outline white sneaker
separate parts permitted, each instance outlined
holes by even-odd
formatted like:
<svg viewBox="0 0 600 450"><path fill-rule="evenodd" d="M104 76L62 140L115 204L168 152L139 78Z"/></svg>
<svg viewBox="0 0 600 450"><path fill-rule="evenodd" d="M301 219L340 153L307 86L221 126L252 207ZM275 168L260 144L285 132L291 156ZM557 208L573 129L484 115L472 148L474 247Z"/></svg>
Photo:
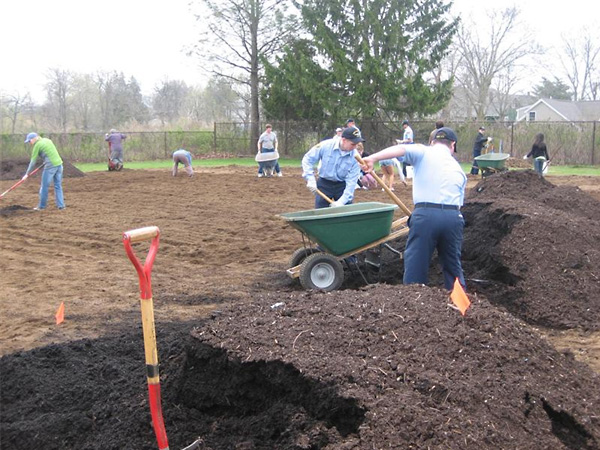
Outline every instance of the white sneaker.
<svg viewBox="0 0 600 450"><path fill-rule="evenodd" d="M260 172L257 176L258 178L262 178L264 175L261 173Z"/></svg>
<svg viewBox="0 0 600 450"><path fill-rule="evenodd" d="M280 171L277 175L277 177L282 177L283 176L281 172Z"/></svg>

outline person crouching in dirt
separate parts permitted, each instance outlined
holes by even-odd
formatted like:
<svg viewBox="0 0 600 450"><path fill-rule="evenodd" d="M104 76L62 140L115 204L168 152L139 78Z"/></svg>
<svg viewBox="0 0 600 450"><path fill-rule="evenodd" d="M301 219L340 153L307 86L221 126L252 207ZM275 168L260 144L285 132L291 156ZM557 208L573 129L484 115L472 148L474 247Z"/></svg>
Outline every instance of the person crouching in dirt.
<svg viewBox="0 0 600 450"><path fill-rule="evenodd" d="M105 141L109 143L110 149L110 161L115 170L120 171L123 167L123 150L122 141L128 137L124 134L120 133L115 129L111 129L109 133L105 135Z"/></svg>
<svg viewBox="0 0 600 450"><path fill-rule="evenodd" d="M315 194L315 209L331 206L336 207L352 203L355 191L360 174L360 168L354 157L354 151L360 142L364 142L359 129L355 127L348 127L343 130L341 137L324 140L313 147L305 154L302 160L303 173L302 177L306 180L308 189ZM317 194L317 189L334 201L330 203ZM314 168L321 161L318 181L315 177Z"/></svg>
<svg viewBox="0 0 600 450"><path fill-rule="evenodd" d="M179 163L183 164L187 174L191 178L194 174L192 166L192 154L188 151L184 149L180 149L175 151L172 155L173 161L173 166L172 173L173 177L177 176L178 170Z"/></svg>
<svg viewBox="0 0 600 450"><path fill-rule="evenodd" d="M59 210L65 209L65 205L62 186L63 170L63 162L54 144L50 139L41 137L37 134L33 132L27 135L25 142L30 144L33 148L30 162L25 174L22 179L26 180L30 172L34 169L38 156L42 157L44 161L44 167L39 194L39 201L38 206L33 210L42 210L46 208L49 188L51 181L54 185L55 203Z"/></svg>
<svg viewBox="0 0 600 450"><path fill-rule="evenodd" d="M438 129L430 147L420 144L404 145L400 144L387 148L364 159L365 164L362 168L367 172L372 170L375 162L396 157L402 157L414 167L413 194L414 210L409 219L409 233L404 256L404 284L427 284L430 261L434 250L437 249L443 272L445 289L451 290L457 277L464 288L465 284L461 261L461 252L463 236L464 220L459 208L463 205L467 178L459 164L453 156L456 148L457 136L453 130L446 127Z"/></svg>
<svg viewBox="0 0 600 450"><path fill-rule="evenodd" d="M544 167L546 163L550 159L547 151L547 147L544 141L544 136L542 133L538 133L535 137L535 139L530 152L524 156L524 160L532 156L534 163L534 170L541 176L543 176Z"/></svg>

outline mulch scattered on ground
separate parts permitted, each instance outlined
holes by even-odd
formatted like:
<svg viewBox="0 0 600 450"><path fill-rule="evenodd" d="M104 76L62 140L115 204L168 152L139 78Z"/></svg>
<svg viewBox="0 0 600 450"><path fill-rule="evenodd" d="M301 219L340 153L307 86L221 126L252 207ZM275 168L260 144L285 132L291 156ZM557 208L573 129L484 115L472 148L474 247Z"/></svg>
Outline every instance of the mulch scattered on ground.
<svg viewBox="0 0 600 450"><path fill-rule="evenodd" d="M225 307L210 319L192 324L159 324L158 328L165 420L172 448L181 448L201 437L203 449L283 449L460 448L597 449L600 442L600 377L569 354L559 353L527 325L481 298L475 299L465 318L449 306L446 292L430 287L377 285L360 289L323 293L299 292L282 295L254 295L247 301ZM113 337L52 346L2 357L2 439L10 448L155 449L143 380L144 369L140 329Z"/></svg>
<svg viewBox="0 0 600 450"><path fill-rule="evenodd" d="M574 188L557 187L529 171L491 175L476 186L462 211L466 218L464 261L472 304L464 317L450 305L447 292L434 287L401 285L384 270L381 284L323 293L281 288L279 271L262 291L250 292L240 301L222 303L209 319L157 324L164 415L171 448L182 448L201 437L201 449L402 449L457 448L600 449L600 376L569 354L556 351L529 323L561 328L578 327L593 329L598 326L599 203ZM141 328L122 328L110 336L17 352L0 358L1 433L3 446L13 449L95 449L156 449L148 408ZM432 268L433 281L440 270Z"/></svg>

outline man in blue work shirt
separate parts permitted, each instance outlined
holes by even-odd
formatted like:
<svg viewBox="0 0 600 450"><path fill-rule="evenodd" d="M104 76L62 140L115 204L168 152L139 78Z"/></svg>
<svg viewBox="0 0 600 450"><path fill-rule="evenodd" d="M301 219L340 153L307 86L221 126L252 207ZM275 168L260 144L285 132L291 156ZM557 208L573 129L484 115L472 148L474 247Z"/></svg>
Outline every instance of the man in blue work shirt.
<svg viewBox="0 0 600 450"><path fill-rule="evenodd" d="M341 137L324 140L310 149L304 156L302 161L303 177L307 182L307 188L316 195L317 189L335 201L330 204L319 195L315 196L315 209L331 206L342 206L352 202L360 173L360 168L354 157L354 150L359 143L364 141L358 128L354 127L348 127L343 130ZM318 181L315 177L314 168L321 161Z"/></svg>
<svg viewBox="0 0 600 450"><path fill-rule="evenodd" d="M365 163L363 170L370 171L376 161L403 156L405 161L414 167L413 200L415 208L409 219L410 230L404 254L404 284L418 283L427 284L430 261L433 251L437 249L443 272L445 289L451 290L457 277L464 288L465 284L461 261L461 252L463 236L464 220L459 208L463 205L467 179L465 174L453 155L456 150L457 137L453 130L442 126L434 135L431 146L416 144L409 145L401 144L387 148L364 159Z"/></svg>

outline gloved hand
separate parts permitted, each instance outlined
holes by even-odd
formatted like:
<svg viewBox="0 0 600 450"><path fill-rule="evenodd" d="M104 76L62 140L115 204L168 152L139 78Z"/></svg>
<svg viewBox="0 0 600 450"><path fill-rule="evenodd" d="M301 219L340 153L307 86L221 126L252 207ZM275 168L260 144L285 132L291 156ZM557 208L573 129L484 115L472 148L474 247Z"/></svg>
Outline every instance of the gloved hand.
<svg viewBox="0 0 600 450"><path fill-rule="evenodd" d="M316 193L317 191L317 184L315 179L309 179L307 182L307 187L312 193Z"/></svg>
<svg viewBox="0 0 600 450"><path fill-rule="evenodd" d="M524 154L523 159L527 159L527 155L525 155Z"/></svg>
<svg viewBox="0 0 600 450"><path fill-rule="evenodd" d="M346 204L341 201L343 200L338 200L329 204L330 207L336 207L343 206Z"/></svg>
<svg viewBox="0 0 600 450"><path fill-rule="evenodd" d="M489 142L490 142L494 139L492 137L488 137L487 140Z"/></svg>
<svg viewBox="0 0 600 450"><path fill-rule="evenodd" d="M23 181L27 179L28 178L28 174L25 174L22 178Z"/></svg>

